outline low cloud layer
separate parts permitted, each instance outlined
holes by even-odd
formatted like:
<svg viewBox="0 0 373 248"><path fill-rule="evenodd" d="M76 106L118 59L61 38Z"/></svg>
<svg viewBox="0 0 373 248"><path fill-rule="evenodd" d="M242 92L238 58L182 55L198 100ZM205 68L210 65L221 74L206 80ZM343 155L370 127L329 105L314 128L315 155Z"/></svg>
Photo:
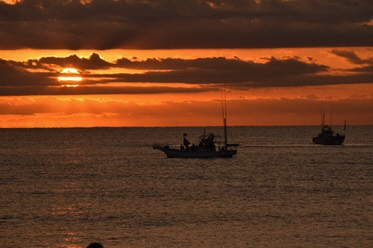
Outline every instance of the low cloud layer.
<svg viewBox="0 0 373 248"><path fill-rule="evenodd" d="M5 100L0 98L0 127L36 127L105 126L174 126L197 125L205 126L214 125L221 125L221 103L217 101L165 101L161 103L149 104L139 104L116 99L107 99L103 101L99 98L65 98L50 96L14 98ZM271 99L248 100L242 99L228 101L229 111L229 125L319 125L320 103L309 99L292 99L284 98L275 100ZM326 105L334 104L335 109L333 119L333 124L340 125L347 119L349 125L360 124L372 124L373 112L371 107L372 99L343 99L339 101L324 101Z"/></svg>
<svg viewBox="0 0 373 248"><path fill-rule="evenodd" d="M49 49L93 49L97 50L118 48L133 49L221 48L264 48L287 47L324 47L369 46L373 45L373 2L368 0L323 1L325 0L294 1L242 0L237 1L223 0L192 0L184 1L150 0L137 1L127 0L118 1L114 0L21 0L9 5L7 1L0 1L0 49L17 49L26 48Z"/></svg>
<svg viewBox="0 0 373 248"><path fill-rule="evenodd" d="M42 57L38 59L30 59L26 61L0 60L0 95L4 96L19 95L64 95L87 94L145 94L168 93L189 93L217 91L220 85L224 84L228 87L239 90L246 90L254 88L315 86L324 85L359 84L368 84L373 83L373 57L362 58L350 50L342 50L334 49L329 52L350 62L352 67L335 73L337 69L323 64L317 63L311 58L303 59L296 56L278 58L274 57L262 58L260 62L235 58L211 57L191 59L173 58L152 58L141 60L122 57L114 61L105 61L97 52L86 58L73 55L62 57ZM77 88L61 87L61 83L57 81L58 74L64 67L73 67L78 69L81 73L83 80ZM154 83L145 87L141 83ZM180 87L181 82L186 87Z"/></svg>

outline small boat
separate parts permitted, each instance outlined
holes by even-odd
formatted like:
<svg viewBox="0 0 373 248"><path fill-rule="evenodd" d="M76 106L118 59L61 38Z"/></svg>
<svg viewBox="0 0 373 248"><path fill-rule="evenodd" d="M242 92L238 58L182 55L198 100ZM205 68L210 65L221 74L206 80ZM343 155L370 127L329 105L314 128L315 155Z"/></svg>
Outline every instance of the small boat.
<svg viewBox="0 0 373 248"><path fill-rule="evenodd" d="M190 143L185 136L187 135L185 133L183 139L183 144L180 145L180 148L172 148L168 145L163 146L161 145L153 145L153 149L157 149L162 151L166 154L167 158L230 158L237 154L237 150L238 144L229 144L225 142L223 144L215 142L215 136L212 132L208 134L204 134L200 136L200 140L198 145L190 145Z"/></svg>
<svg viewBox="0 0 373 248"><path fill-rule="evenodd" d="M190 142L186 139L187 134L184 133L183 138L183 142L179 148L172 148L168 145L153 145L153 149L157 149L165 153L168 158L230 158L237 154L237 149L240 144L229 144L227 140L227 133L226 110L226 105L225 92L223 96L223 89L222 92L222 105L224 132L224 142L215 142L215 135L212 133L206 134L206 131L200 138L199 145L190 145Z"/></svg>
<svg viewBox="0 0 373 248"><path fill-rule="evenodd" d="M321 132L317 136L313 137L313 143L317 144L328 145L340 145L344 142L345 136L344 134L340 134L338 133L334 135L334 132L330 126L324 124L324 119L325 115L324 113L322 117ZM345 130L346 124L346 123L345 123L344 128Z"/></svg>

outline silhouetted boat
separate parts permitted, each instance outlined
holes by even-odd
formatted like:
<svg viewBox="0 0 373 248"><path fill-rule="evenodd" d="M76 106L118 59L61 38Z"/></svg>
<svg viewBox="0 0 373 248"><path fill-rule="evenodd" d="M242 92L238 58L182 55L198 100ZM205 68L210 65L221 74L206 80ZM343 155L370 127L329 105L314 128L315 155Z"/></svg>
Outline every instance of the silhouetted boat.
<svg viewBox="0 0 373 248"><path fill-rule="evenodd" d="M183 139L183 144L180 145L180 148L172 148L168 145L153 145L153 149L157 149L162 151L166 154L168 158L230 158L237 154L237 149L240 144L228 144L227 137L226 109L226 100L224 95L222 102L223 121L224 129L224 142L219 143L215 141L215 135L212 133L206 134L205 132L200 138L199 145L190 145L190 143L185 136L187 136L184 132ZM223 97L223 90L222 95Z"/></svg>
<svg viewBox="0 0 373 248"><path fill-rule="evenodd" d="M340 145L344 142L345 136L344 134L340 134L338 133L334 135L334 133L331 127L332 126L325 125L324 123L324 119L325 115L323 114L322 118L321 129L321 133L320 133L312 139L314 144L331 145ZM345 123L344 128L345 130L346 124L346 123Z"/></svg>
<svg viewBox="0 0 373 248"><path fill-rule="evenodd" d="M153 145L153 149L157 149L162 151L166 154L168 158L230 158L237 154L237 150L238 144L229 144L225 142L221 144L215 142L215 135L212 133L208 133L210 134L200 136L200 140L198 145L190 145L190 142L186 138L184 133L183 141L184 140L183 144L178 148L172 148L168 145L164 146L160 145Z"/></svg>

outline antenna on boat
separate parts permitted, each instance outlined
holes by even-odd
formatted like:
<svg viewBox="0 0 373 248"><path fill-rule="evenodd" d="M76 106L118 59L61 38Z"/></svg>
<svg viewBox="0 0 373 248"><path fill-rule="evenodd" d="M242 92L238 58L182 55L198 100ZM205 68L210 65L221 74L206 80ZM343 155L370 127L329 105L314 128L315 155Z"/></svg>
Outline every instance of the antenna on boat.
<svg viewBox="0 0 373 248"><path fill-rule="evenodd" d="M322 113L321 120L321 132L322 132L324 128L325 114L326 113Z"/></svg>
<svg viewBox="0 0 373 248"><path fill-rule="evenodd" d="M344 132L346 129L346 119L344 122Z"/></svg>
<svg viewBox="0 0 373 248"><path fill-rule="evenodd" d="M223 122L224 130L224 139L225 147L227 148L228 141L227 140L227 123L226 119L227 115L226 104L226 94L224 84L221 88L222 107Z"/></svg>
<svg viewBox="0 0 373 248"><path fill-rule="evenodd" d="M330 126L332 126L333 110L333 100L331 103L331 107L330 120Z"/></svg>
<svg viewBox="0 0 373 248"><path fill-rule="evenodd" d="M325 113L323 109L324 109L324 100L322 99L320 107L320 122L321 126L320 129L321 127L321 132L323 131L324 125Z"/></svg>

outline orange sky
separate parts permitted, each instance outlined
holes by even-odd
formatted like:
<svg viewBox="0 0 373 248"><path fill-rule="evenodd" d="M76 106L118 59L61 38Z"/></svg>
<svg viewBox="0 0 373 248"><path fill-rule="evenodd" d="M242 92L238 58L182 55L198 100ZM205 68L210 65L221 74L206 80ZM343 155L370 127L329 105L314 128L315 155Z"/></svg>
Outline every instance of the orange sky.
<svg viewBox="0 0 373 248"><path fill-rule="evenodd" d="M221 87L227 91L228 125L319 125L321 112L331 117L333 125L343 124L345 118L350 125L373 125L373 2L364 0L344 1L307 1L199 0L177 1L149 0L143 1L91 0L69 1L0 0L0 109L0 127L78 127L111 126L221 126Z"/></svg>
<svg viewBox="0 0 373 248"><path fill-rule="evenodd" d="M207 91L183 92L183 89L211 87L199 84L171 83L150 83L135 82L126 84L126 87L134 87L153 88L158 86L165 87L179 87L174 93L157 92L150 93L83 95L24 95L4 96L0 97L1 114L0 127L50 127L133 126L212 126L221 125L221 96L218 88ZM271 87L249 87L241 88L226 84L228 113L228 124L233 125L319 125L321 109L328 114L333 114L333 125L341 125L346 118L350 125L373 125L373 85L369 82L357 84L353 83L342 84ZM99 52L100 56L108 62L125 56L129 58L137 57L136 60L145 60L149 58L167 58L171 57L191 59L223 56L229 58L237 57L241 59L264 63L269 56L280 58L298 56L300 61L307 61L309 56L313 58L312 62L332 67L326 74L350 74L346 69L361 67L353 64L344 57L340 57L332 53L330 48L315 48L311 49L254 49L224 50L131 51L118 50ZM7 60L24 61L53 55L53 51L23 50L17 53L6 51L1 52L2 58ZM372 48L344 48L340 51L350 51L363 59L372 58ZM86 51L59 51L54 56L66 57L72 54L77 54L83 58L87 58L91 55ZM111 87L118 87L118 83Z"/></svg>

